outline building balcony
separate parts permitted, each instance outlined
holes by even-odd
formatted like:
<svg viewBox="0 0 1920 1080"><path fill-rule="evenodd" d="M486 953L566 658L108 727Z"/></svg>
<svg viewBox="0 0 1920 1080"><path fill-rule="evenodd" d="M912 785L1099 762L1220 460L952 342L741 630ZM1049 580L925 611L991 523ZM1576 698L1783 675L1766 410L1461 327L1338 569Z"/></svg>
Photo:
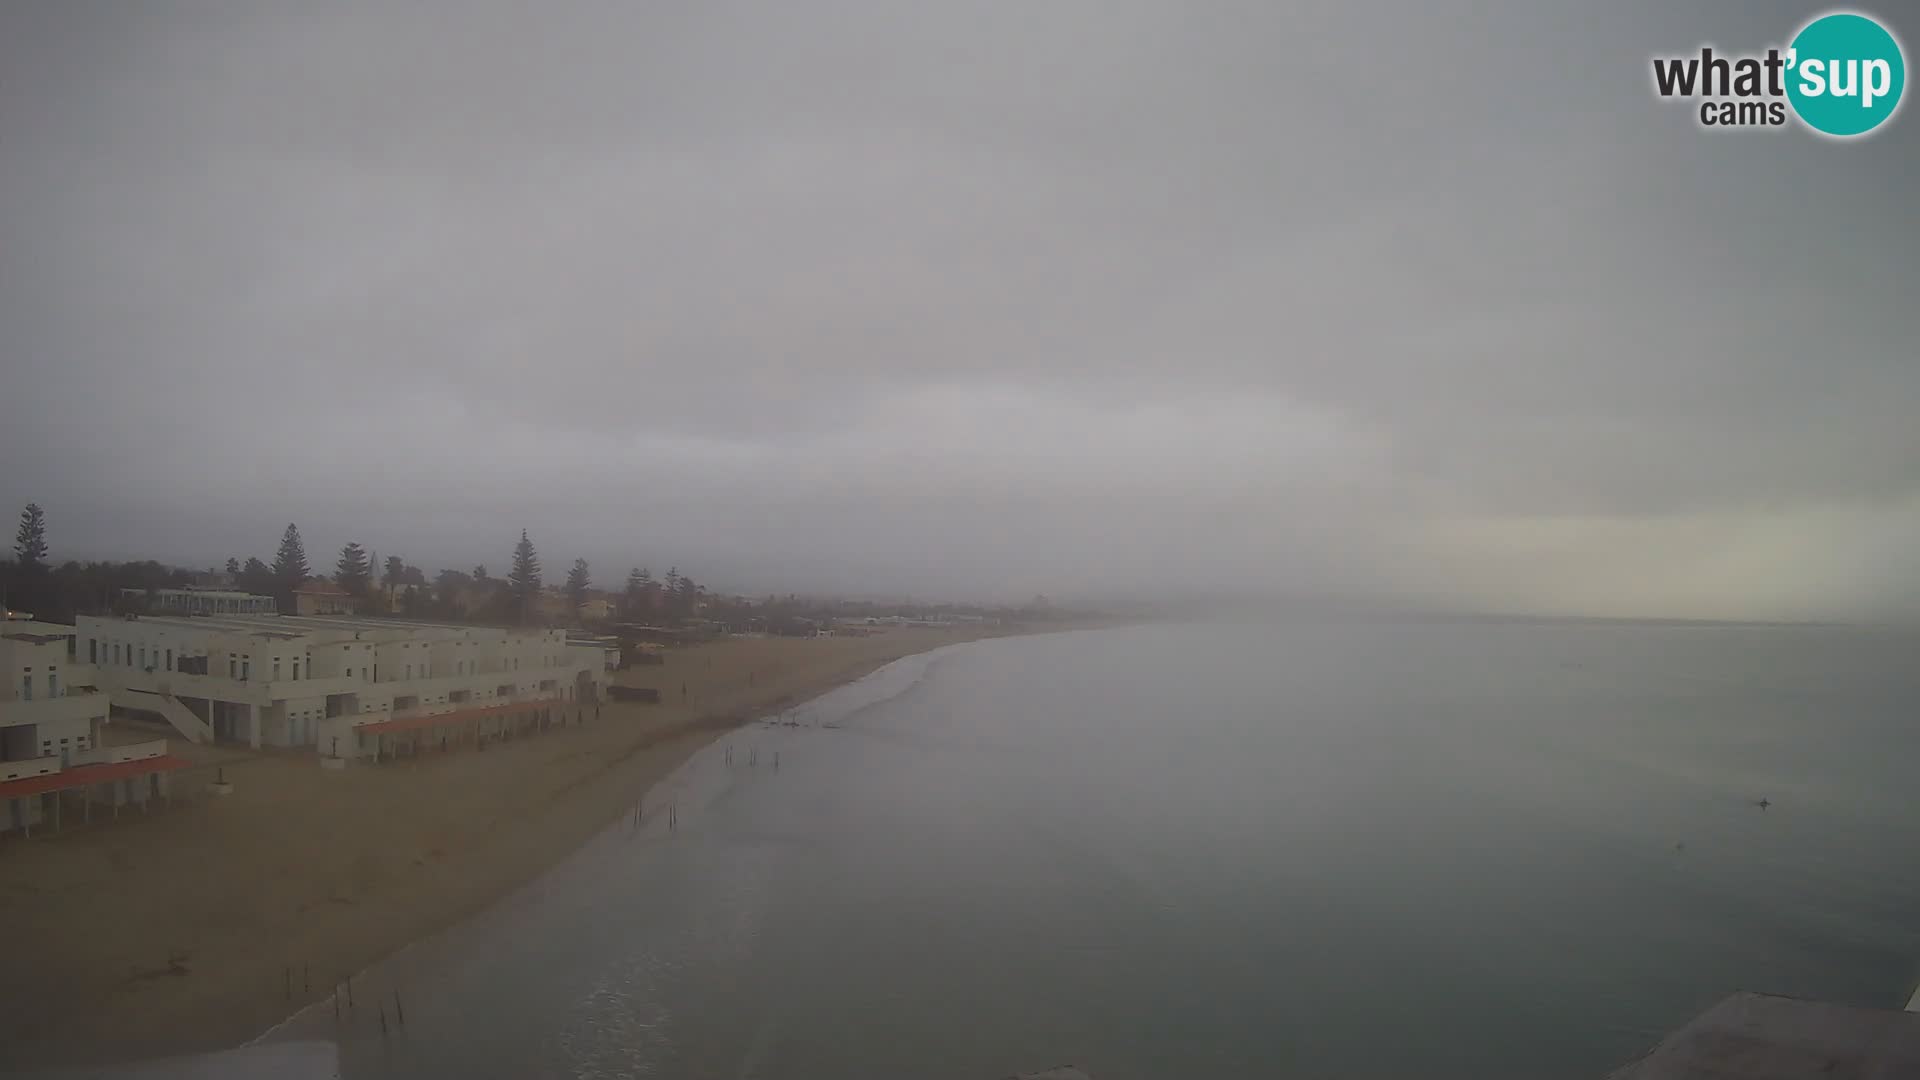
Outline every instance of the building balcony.
<svg viewBox="0 0 1920 1080"><path fill-rule="evenodd" d="M107 695L89 690L82 692L69 692L62 697L31 700L12 700L0 702L0 727L28 724L55 724L63 722L85 722L106 717L108 710Z"/></svg>
<svg viewBox="0 0 1920 1080"><path fill-rule="evenodd" d="M70 766L101 764L111 764L162 757L166 755L168 745L166 739L157 739L136 743L100 747L71 754Z"/></svg>
<svg viewBox="0 0 1920 1080"><path fill-rule="evenodd" d="M0 761L0 783L54 774L61 771L61 762L57 756L46 756Z"/></svg>

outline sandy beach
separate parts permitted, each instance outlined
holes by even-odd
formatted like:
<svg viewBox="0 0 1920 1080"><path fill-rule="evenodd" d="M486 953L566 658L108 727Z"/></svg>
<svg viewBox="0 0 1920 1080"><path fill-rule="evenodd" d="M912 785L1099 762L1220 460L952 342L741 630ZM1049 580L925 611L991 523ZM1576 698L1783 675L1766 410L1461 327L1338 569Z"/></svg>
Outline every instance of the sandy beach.
<svg viewBox="0 0 1920 1080"><path fill-rule="evenodd" d="M185 748L198 764L174 777L174 806L0 844L0 922L9 927L0 982L0 1069L86 1063L220 1048L248 1040L365 966L484 907L575 849L715 735L782 705L802 701L905 655L1004 631L901 629L863 638L726 640L669 651L666 664L621 671L616 682L662 689L662 705L607 704L597 721L489 747L330 771L311 756L222 746ZM235 788L227 797L206 793L217 768Z"/></svg>

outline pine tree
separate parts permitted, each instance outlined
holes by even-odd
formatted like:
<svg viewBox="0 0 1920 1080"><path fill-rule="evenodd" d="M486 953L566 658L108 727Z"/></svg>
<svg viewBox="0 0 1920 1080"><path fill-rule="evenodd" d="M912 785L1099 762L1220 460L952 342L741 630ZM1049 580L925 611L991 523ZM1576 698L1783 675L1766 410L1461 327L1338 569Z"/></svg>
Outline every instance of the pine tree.
<svg viewBox="0 0 1920 1080"><path fill-rule="evenodd" d="M361 596L366 594L371 576L367 553L356 543L351 541L342 548L336 567L335 582L350 595Z"/></svg>
<svg viewBox="0 0 1920 1080"><path fill-rule="evenodd" d="M237 557L229 557L225 565L225 573L231 577L237 577L241 571L242 567L240 562Z"/></svg>
<svg viewBox="0 0 1920 1080"><path fill-rule="evenodd" d="M589 565L585 559L577 558L567 576L565 586L572 610L576 615L585 604L590 583Z"/></svg>
<svg viewBox="0 0 1920 1080"><path fill-rule="evenodd" d="M282 603L291 603L292 593L311 576L302 540L296 525L291 522L285 529L271 569L280 591Z"/></svg>
<svg viewBox="0 0 1920 1080"><path fill-rule="evenodd" d="M433 605L436 613L443 617L449 617L463 613L461 605L462 594L472 579L458 570L442 569L433 578Z"/></svg>
<svg viewBox="0 0 1920 1080"><path fill-rule="evenodd" d="M389 556L385 561L383 579L383 584L390 593L397 585L401 584L406 575L407 568L402 558L398 556Z"/></svg>
<svg viewBox="0 0 1920 1080"><path fill-rule="evenodd" d="M508 579L520 619L525 622L530 616L533 603L541 589L541 568L535 549L525 529L514 550L513 566Z"/></svg>
<svg viewBox="0 0 1920 1080"><path fill-rule="evenodd" d="M43 509L36 503L28 503L21 512L15 547L17 568L24 571L36 572L45 569L45 559L48 550L45 538L45 521Z"/></svg>
<svg viewBox="0 0 1920 1080"><path fill-rule="evenodd" d="M623 615L631 619L638 610L647 580L642 569L636 567L631 569L626 582L623 604Z"/></svg>
<svg viewBox="0 0 1920 1080"><path fill-rule="evenodd" d="M485 564L477 564L470 575L476 584L484 584L489 578Z"/></svg>
<svg viewBox="0 0 1920 1080"><path fill-rule="evenodd" d="M272 569L256 557L249 557L238 572L237 581L241 588L250 593L261 594L271 593L274 587L274 575Z"/></svg>

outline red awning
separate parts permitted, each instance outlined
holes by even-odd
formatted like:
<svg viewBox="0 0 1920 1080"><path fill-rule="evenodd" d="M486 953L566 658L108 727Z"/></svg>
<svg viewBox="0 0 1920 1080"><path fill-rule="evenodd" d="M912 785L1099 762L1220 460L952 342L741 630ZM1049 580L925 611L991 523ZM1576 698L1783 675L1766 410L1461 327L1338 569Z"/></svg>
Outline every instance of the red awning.
<svg viewBox="0 0 1920 1080"><path fill-rule="evenodd" d="M431 715L400 718L357 725L352 729L356 732L390 733L462 723L488 716L505 715L564 704L558 699L544 699L478 707Z"/></svg>
<svg viewBox="0 0 1920 1080"><path fill-rule="evenodd" d="M52 774L9 781L0 784L0 799L19 798L112 782L123 779L186 768L193 763L172 754L121 762L77 766Z"/></svg>

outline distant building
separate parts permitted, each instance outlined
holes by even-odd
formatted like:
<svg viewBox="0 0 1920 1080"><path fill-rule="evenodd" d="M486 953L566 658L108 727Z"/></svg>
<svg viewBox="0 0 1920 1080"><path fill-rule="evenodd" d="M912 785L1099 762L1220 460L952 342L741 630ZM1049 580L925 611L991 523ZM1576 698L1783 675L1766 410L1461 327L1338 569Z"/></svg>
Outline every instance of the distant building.
<svg viewBox="0 0 1920 1080"><path fill-rule="evenodd" d="M154 613L197 615L232 614L277 614L275 598L238 591L193 587L146 590L138 589L121 589L122 598L144 606L147 611Z"/></svg>
<svg viewBox="0 0 1920 1080"><path fill-rule="evenodd" d="M314 579L293 590L296 614L303 616L316 616L352 614L354 605L354 597L332 582L322 579Z"/></svg>
<svg viewBox="0 0 1920 1080"><path fill-rule="evenodd" d="M536 600L536 614L542 619L553 622L606 621L615 615L615 606L605 593L598 590L589 590L582 604L576 609L563 587L555 586L545 586Z"/></svg>

